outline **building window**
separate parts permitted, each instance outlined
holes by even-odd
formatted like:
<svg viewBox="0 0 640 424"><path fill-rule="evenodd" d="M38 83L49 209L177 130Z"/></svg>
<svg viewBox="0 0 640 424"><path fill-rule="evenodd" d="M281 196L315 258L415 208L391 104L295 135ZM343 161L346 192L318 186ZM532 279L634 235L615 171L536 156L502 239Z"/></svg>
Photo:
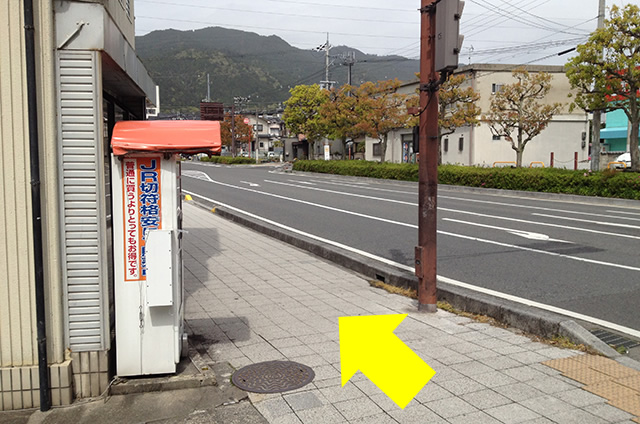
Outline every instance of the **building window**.
<svg viewBox="0 0 640 424"><path fill-rule="evenodd" d="M492 140L497 141L501 140L501 136L499 135L493 135L492 138Z"/></svg>
<svg viewBox="0 0 640 424"><path fill-rule="evenodd" d="M458 149L460 152L463 151L464 147L464 138L462 137L461 138L460 136L459 141Z"/></svg>
<svg viewBox="0 0 640 424"><path fill-rule="evenodd" d="M499 84L493 83L492 86L492 94L498 93L498 92L502 91L504 85L503 84Z"/></svg>
<svg viewBox="0 0 640 424"><path fill-rule="evenodd" d="M260 148L264 148L264 143L262 142L260 142L259 145Z"/></svg>
<svg viewBox="0 0 640 424"><path fill-rule="evenodd" d="M449 148L449 139L447 138L444 139L444 144L443 148L444 152L448 152Z"/></svg>
<svg viewBox="0 0 640 424"><path fill-rule="evenodd" d="M380 143L374 143L373 146L373 156L381 156L381 147L382 143L378 142Z"/></svg>
<svg viewBox="0 0 640 424"><path fill-rule="evenodd" d="M263 124L254 124L253 127L254 131L263 131Z"/></svg>

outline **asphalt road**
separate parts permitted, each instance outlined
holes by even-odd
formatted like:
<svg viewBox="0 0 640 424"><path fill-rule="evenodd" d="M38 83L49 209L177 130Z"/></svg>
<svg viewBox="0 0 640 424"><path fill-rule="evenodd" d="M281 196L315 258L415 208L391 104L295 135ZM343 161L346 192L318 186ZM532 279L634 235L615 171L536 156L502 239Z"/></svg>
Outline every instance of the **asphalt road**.
<svg viewBox="0 0 640 424"><path fill-rule="evenodd" d="M441 186L438 195L438 275L460 282L552 306L609 322L623 327L616 330L640 336L640 202L624 207L578 203L565 196L550 200L453 191ZM331 175L279 173L270 167L232 167L185 161L183 165L183 189L223 204L287 226L311 235L389 260L408 270L413 270L414 247L417 243L417 183L351 178Z"/></svg>

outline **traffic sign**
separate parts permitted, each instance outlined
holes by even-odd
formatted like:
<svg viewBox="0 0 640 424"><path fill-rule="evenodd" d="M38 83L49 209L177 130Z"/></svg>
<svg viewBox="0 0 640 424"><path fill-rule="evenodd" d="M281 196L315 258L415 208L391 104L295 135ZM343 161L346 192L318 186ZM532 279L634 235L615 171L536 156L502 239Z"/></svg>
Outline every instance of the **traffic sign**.
<svg viewBox="0 0 640 424"><path fill-rule="evenodd" d="M244 118L244 124L249 124L250 121L249 118Z"/></svg>

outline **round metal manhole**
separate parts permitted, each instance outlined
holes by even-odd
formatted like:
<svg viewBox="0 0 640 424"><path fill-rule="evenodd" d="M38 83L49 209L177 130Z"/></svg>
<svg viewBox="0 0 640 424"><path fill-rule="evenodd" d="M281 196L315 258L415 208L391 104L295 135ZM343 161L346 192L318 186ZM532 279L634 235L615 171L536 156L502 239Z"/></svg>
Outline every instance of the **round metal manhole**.
<svg viewBox="0 0 640 424"><path fill-rule="evenodd" d="M315 375L314 371L309 367L299 363L288 361L269 361L254 364L244 367L236 371L232 376L232 382L238 387L246 391L257 393L278 393L298 389L308 384L314 379Z"/></svg>

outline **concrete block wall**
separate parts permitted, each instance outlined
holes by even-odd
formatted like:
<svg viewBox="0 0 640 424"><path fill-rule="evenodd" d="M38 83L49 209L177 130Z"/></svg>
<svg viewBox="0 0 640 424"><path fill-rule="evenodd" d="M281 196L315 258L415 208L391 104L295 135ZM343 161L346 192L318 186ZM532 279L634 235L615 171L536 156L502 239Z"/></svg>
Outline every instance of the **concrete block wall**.
<svg viewBox="0 0 640 424"><path fill-rule="evenodd" d="M36 408L40 406L39 381L39 370L37 366L31 366L29 367L12 367L0 368L0 411ZM73 390L71 373L72 369L70 360L60 364L53 364L49 366L50 374L51 398L53 406L70 405L73 399Z"/></svg>
<svg viewBox="0 0 640 424"><path fill-rule="evenodd" d="M71 353L73 373L74 393L76 398L87 398L100 396L108 387L110 378L109 367L109 351L93 351L89 352Z"/></svg>

